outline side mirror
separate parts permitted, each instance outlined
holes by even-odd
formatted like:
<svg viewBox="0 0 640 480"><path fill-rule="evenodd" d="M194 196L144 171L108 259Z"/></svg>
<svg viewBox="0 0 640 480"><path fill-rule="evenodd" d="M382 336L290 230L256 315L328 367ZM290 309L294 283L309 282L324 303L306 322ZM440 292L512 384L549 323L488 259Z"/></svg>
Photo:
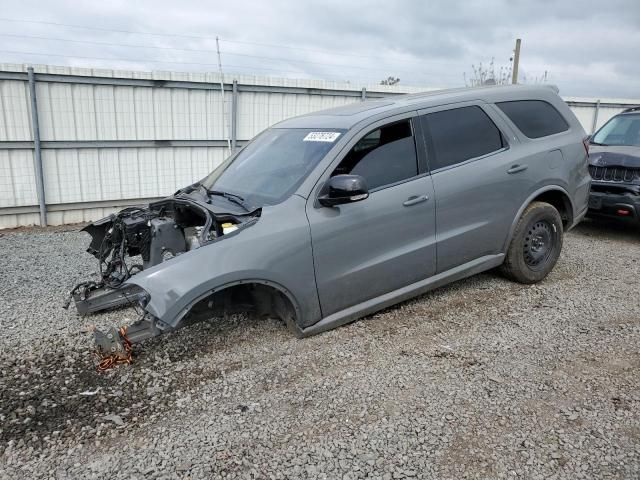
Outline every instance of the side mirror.
<svg viewBox="0 0 640 480"><path fill-rule="evenodd" d="M360 201L369 197L368 187L364 178L358 175L336 175L328 180L323 189L321 194L318 198L319 203L326 207L331 207L342 204Z"/></svg>

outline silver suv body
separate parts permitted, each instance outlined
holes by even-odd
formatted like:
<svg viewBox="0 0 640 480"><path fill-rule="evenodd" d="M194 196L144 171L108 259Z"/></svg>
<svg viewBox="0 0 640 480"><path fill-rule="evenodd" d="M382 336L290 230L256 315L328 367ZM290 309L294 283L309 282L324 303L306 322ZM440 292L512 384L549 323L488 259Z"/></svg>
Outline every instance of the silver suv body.
<svg viewBox="0 0 640 480"><path fill-rule="evenodd" d="M258 313L279 315L299 337L317 333L353 320L458 279L500 266L510 278L529 284L546 277L560 254L563 233L582 219L587 209L590 183L584 129L552 87L507 86L435 92L368 101L285 120L262 133L203 180L139 211L110 217L87 228L94 237L93 247L104 241L115 223L139 214L152 229L149 239L165 238L159 243L137 247L127 240L126 225L122 228L123 250L134 254L149 248L157 253L138 273L126 271L122 285L110 285L145 307L137 340L181 326L189 317L210 316L247 297ZM179 238L173 251L167 232ZM171 228L159 228L166 219ZM83 300L93 291L85 289Z"/></svg>

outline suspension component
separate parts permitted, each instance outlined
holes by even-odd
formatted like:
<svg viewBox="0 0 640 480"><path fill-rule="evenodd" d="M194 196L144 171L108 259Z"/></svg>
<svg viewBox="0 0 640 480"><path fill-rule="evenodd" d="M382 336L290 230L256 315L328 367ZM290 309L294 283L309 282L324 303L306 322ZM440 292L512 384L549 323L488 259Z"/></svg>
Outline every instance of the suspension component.
<svg viewBox="0 0 640 480"><path fill-rule="evenodd" d="M96 345L96 352L100 360L97 368L100 371L104 371L121 364L131 364L132 358L132 346L131 342L127 337L127 327L121 327L118 331L112 326L105 334L99 330L95 330L94 334Z"/></svg>
<svg viewBox="0 0 640 480"><path fill-rule="evenodd" d="M167 328L161 328L164 324L148 313L142 316L138 321L128 327L122 327L119 329L112 327L105 332L96 329L94 333L96 348L96 352L100 360L98 367L98 371L104 371L121 364L132 364L132 344L141 342L146 339L154 337L166 332Z"/></svg>

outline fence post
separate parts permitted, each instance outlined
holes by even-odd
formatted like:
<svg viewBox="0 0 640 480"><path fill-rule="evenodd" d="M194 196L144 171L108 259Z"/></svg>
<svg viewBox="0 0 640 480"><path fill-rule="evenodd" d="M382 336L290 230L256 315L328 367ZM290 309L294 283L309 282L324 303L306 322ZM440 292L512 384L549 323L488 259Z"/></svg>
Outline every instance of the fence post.
<svg viewBox="0 0 640 480"><path fill-rule="evenodd" d="M600 104L600 99L596 100L595 109L594 113L591 131L590 133L593 134L595 131L597 126L598 116Z"/></svg>
<svg viewBox="0 0 640 480"><path fill-rule="evenodd" d="M361 97L361 101L365 101L366 99L366 88L364 87L362 88Z"/></svg>
<svg viewBox="0 0 640 480"><path fill-rule="evenodd" d="M237 146L237 120L238 98L238 85L237 80L233 80L232 93L231 118L231 152L235 153Z"/></svg>
<svg viewBox="0 0 640 480"><path fill-rule="evenodd" d="M31 116L33 135L34 155L37 195L39 204L40 226L47 226L47 216L45 196L43 168L42 161L38 113L34 70L33 67L28 67L28 81L30 94L31 108Z"/></svg>

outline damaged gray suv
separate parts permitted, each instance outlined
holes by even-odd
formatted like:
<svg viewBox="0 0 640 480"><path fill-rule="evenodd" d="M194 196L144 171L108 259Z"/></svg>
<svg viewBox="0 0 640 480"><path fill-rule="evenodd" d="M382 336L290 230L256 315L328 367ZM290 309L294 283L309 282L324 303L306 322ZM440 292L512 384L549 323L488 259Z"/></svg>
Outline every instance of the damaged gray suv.
<svg viewBox="0 0 640 480"><path fill-rule="evenodd" d="M563 233L580 221L587 211L590 183L585 131L553 87L508 86L433 92L368 101L285 120L262 133L200 181L144 208L128 208L84 228L93 237L88 251L99 259L100 280L76 285L71 294L81 315L126 304L140 306L141 318L129 328L96 334L99 347L106 353L122 352L129 344L240 308L280 317L298 337L315 334L346 323L445 284L498 266L513 281L530 284L544 279L556 263L562 247Z"/></svg>

